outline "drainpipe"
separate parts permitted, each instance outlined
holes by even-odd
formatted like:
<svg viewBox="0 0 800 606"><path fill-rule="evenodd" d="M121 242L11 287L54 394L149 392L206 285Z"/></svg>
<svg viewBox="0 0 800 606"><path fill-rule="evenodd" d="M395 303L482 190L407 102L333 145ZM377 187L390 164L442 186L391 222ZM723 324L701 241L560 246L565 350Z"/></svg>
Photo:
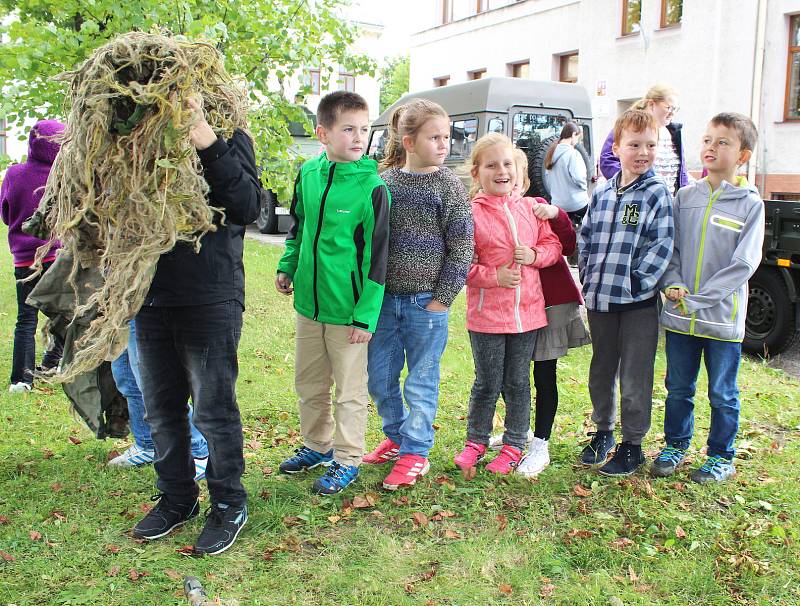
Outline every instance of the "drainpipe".
<svg viewBox="0 0 800 606"><path fill-rule="evenodd" d="M765 149L763 134L764 129L761 123L763 94L763 74L765 50L768 0L758 0L756 28L756 37L754 53L753 74L751 97L751 119L759 128L760 151ZM765 154L755 154L748 166L748 182L756 184L756 177L759 167L765 175L766 161L758 162L758 157L765 161ZM765 183L763 181L758 188L762 196Z"/></svg>

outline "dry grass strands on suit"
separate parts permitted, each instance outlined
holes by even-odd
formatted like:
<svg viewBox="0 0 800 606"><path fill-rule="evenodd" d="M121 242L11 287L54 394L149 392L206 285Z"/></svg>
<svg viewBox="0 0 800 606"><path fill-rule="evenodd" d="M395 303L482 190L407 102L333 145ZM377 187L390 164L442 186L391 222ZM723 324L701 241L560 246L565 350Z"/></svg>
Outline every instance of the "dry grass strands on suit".
<svg viewBox="0 0 800 606"><path fill-rule="evenodd" d="M224 220L221 210L210 207L205 197L209 188L201 173L200 161L188 137L193 117L186 100L200 94L207 121L218 135L228 139L236 128L246 129L247 97L226 72L220 53L210 44L186 41L163 35L134 32L119 36L100 48L78 69L60 76L71 84L67 102L69 112L61 150L54 164L40 208L44 215L45 228L75 254L71 280L76 291L83 285L73 283L79 264L98 267L104 279L101 287L90 294L76 310L75 319L89 325L75 344L75 354L53 380L66 382L106 360L115 359L127 342L126 322L135 316L147 294L159 257L180 242L192 243L199 251L202 236Z"/></svg>

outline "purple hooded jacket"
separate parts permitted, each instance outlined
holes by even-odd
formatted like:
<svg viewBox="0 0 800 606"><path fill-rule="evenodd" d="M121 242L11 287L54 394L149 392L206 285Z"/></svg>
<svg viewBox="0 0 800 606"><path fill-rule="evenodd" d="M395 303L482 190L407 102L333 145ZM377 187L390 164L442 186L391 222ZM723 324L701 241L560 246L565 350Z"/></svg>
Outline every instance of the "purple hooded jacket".
<svg viewBox="0 0 800 606"><path fill-rule="evenodd" d="M3 180L0 192L2 219L5 224L9 226L8 239L15 267L24 267L32 265L37 248L46 242L22 232L22 225L36 210L42 197L51 168L60 147L59 143L43 138L63 133L65 125L55 120L42 120L35 124L29 134L29 150L26 162L9 167ZM52 260L55 255L55 250L61 245L55 244L44 261Z"/></svg>
<svg viewBox="0 0 800 606"><path fill-rule="evenodd" d="M671 192L673 196L677 193L678 189L688 184L688 175L686 169L684 149L683 149L681 132L682 124L678 123L671 123L666 126L669 131L677 154L679 159L679 169L677 177L675 181L675 189ZM606 179L611 179L620 169L620 163L618 158L613 154L612 147L614 140L614 130L612 129L607 138L602 148L599 161L600 171Z"/></svg>

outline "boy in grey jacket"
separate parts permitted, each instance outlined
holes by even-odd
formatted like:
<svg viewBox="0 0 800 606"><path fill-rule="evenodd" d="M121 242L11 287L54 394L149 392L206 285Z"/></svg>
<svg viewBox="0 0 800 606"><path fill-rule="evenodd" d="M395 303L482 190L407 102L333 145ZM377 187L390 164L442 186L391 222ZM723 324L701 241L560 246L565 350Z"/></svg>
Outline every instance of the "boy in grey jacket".
<svg viewBox="0 0 800 606"><path fill-rule="evenodd" d="M664 430L666 445L651 467L652 476L670 476L685 457L693 435L695 387L702 355L707 369L711 410L711 422L705 463L691 474L692 480L699 482L722 481L734 474L734 440L737 433L740 403L737 376L744 334L748 289L747 282L760 264L764 230L764 206L757 190L742 177L736 177L736 169L750 159L757 137L756 127L748 117L734 113L721 113L711 119L702 141L701 160L709 176L679 190L674 206L675 250L661 285L668 300L661 314L661 321L666 330L667 390Z"/></svg>

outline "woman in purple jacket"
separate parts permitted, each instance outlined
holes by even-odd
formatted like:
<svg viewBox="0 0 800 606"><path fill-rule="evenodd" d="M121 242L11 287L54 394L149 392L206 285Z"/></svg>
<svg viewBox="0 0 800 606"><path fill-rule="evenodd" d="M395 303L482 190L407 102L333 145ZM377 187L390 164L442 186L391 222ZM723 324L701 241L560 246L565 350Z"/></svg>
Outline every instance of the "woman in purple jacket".
<svg viewBox="0 0 800 606"><path fill-rule="evenodd" d="M36 210L43 193L51 168L61 145L52 139L64 131L64 124L54 120L44 120L36 123L29 133L29 149L26 162L9 167L3 180L0 195L3 222L8 226L8 240L13 257L18 309L14 338L11 376L9 391L13 393L30 391L33 383L32 371L35 364L35 334L38 317L37 309L26 304L26 300L39 278L26 282L18 282L31 275L36 249L46 242L22 232L22 225ZM56 343L45 354L41 365L43 369L53 368L59 363L61 356L61 344ZM58 245L54 245L43 260L45 271L54 260Z"/></svg>
<svg viewBox="0 0 800 606"><path fill-rule="evenodd" d="M655 85L649 89L645 97L633 104L630 108L645 110L653 114L660 127L658 152L653 167L654 172L665 180L670 191L674 196L679 188L689 184L681 135L681 124L672 122L673 115L678 111L677 102L677 92L667 85ZM601 173L609 180L621 169L619 160L612 152L614 133L612 128L603 146L600 156L599 164Z"/></svg>

